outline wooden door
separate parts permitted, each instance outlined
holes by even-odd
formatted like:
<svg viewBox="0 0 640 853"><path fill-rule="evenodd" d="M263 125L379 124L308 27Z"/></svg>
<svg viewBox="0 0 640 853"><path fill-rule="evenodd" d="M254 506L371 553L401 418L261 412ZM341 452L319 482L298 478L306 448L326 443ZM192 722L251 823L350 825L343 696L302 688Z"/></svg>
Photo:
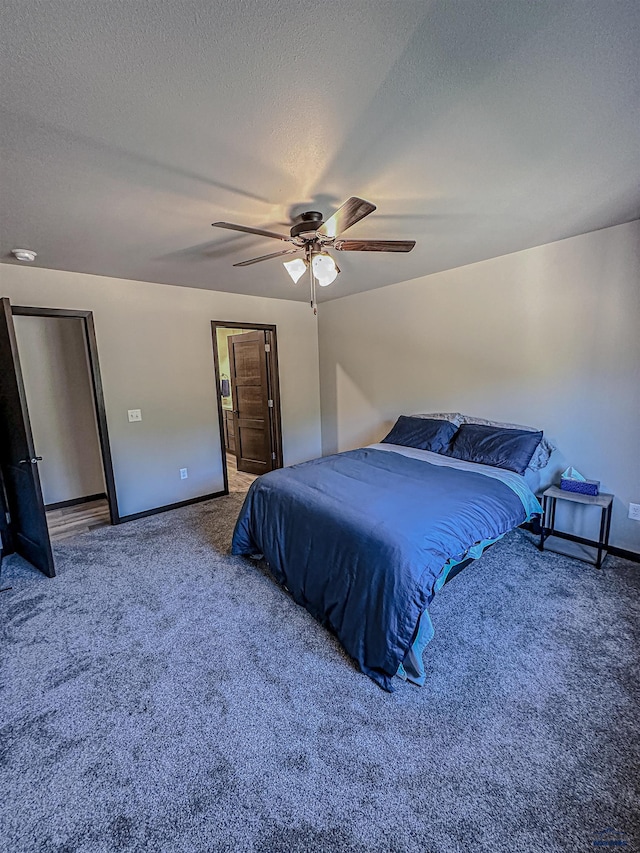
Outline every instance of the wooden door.
<svg viewBox="0 0 640 853"><path fill-rule="evenodd" d="M273 457L271 415L273 403L269 397L269 383L265 331L254 331L228 337L229 356L233 402L233 421L235 437L235 451L238 471L254 474L262 474L275 468L275 461Z"/></svg>
<svg viewBox="0 0 640 853"><path fill-rule="evenodd" d="M36 455L27 407L10 303L8 299L2 298L0 308L0 459L10 517L9 527L10 547L50 578L55 576L55 572L37 463Z"/></svg>

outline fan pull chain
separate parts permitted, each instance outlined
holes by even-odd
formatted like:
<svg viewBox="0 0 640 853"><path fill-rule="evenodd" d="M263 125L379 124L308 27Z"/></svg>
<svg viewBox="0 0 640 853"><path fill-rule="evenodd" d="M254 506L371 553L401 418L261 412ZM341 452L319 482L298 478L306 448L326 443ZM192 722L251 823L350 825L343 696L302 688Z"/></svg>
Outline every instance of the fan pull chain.
<svg viewBox="0 0 640 853"><path fill-rule="evenodd" d="M308 266L310 275L310 305L315 315L317 315L316 292L316 282L313 270L313 256L311 251L307 251Z"/></svg>
<svg viewBox="0 0 640 853"><path fill-rule="evenodd" d="M314 315L317 315L316 288L317 286L315 276L313 273L313 269L312 267L313 290L313 300L312 304L313 310Z"/></svg>

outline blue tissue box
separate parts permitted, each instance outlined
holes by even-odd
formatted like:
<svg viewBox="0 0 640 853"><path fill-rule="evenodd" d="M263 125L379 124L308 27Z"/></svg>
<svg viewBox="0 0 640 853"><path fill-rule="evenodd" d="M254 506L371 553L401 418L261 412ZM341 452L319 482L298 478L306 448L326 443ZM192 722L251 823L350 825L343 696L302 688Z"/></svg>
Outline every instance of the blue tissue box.
<svg viewBox="0 0 640 853"><path fill-rule="evenodd" d="M595 496L599 494L600 481L590 480L581 481L562 477L561 480L560 488L566 491L588 495Z"/></svg>

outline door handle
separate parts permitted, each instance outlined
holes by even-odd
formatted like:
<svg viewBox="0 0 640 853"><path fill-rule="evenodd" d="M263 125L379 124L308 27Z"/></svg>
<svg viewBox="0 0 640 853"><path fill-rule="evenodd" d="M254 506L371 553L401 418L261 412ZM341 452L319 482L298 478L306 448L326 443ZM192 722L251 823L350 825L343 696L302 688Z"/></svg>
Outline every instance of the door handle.
<svg viewBox="0 0 640 853"><path fill-rule="evenodd" d="M25 464L29 463L31 464L35 464L39 461L43 461L41 456L37 456L35 457L19 460L19 464Z"/></svg>

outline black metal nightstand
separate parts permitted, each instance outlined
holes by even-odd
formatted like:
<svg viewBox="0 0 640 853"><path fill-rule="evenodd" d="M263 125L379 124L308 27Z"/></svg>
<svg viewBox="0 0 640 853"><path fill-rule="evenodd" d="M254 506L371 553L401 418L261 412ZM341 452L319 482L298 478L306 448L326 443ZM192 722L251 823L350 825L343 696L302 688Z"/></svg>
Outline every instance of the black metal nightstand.
<svg viewBox="0 0 640 853"><path fill-rule="evenodd" d="M554 548L548 549L595 564L596 568L600 569L607 554L611 521L613 495L605 493L593 496L563 490L556 486L551 486L543 494L543 511L539 549L543 552L545 543L550 537L554 536L565 544L565 551ZM596 506L601 508L601 518L599 538L597 543L583 538L563 533L555 529L555 519L556 503L558 499L589 506ZM595 560L575 552L571 553L570 543L574 542L595 550Z"/></svg>

